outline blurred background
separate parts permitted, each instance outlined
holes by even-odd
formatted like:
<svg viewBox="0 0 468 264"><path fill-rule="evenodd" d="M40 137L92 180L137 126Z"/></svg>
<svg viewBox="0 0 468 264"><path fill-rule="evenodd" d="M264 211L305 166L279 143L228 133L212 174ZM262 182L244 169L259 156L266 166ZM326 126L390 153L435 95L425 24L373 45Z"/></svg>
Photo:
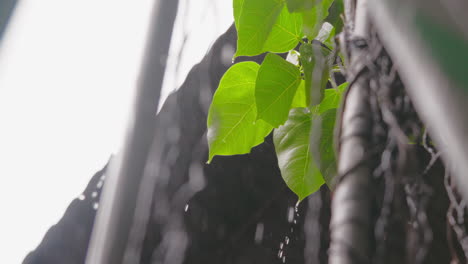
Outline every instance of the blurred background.
<svg viewBox="0 0 468 264"><path fill-rule="evenodd" d="M36 247L49 227L59 220L71 200L79 196L93 174L104 166L111 154L119 150L126 125L126 121L140 67L153 0L130 1L90 0L79 1L63 0L19 1L0 46L0 175L2 182L0 186L0 207L2 211L0 230L1 263L20 263L28 252ZM161 97L162 101L181 84L191 67L201 59L215 39L229 27L233 20L231 0L182 0L180 4L168 59L168 66Z"/></svg>

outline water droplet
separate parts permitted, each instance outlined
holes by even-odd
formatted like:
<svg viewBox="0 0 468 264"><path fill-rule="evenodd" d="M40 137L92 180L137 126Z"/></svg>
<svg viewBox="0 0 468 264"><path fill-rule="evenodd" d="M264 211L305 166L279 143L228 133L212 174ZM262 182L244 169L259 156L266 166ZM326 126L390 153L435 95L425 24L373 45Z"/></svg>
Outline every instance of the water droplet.
<svg viewBox="0 0 468 264"><path fill-rule="evenodd" d="M294 217L294 209L293 207L289 207L288 212L288 222L291 223L293 221Z"/></svg>
<svg viewBox="0 0 468 264"><path fill-rule="evenodd" d="M233 56L235 52L235 48L230 44L226 44L222 47L221 52L221 62L226 66L228 66L231 59L233 64Z"/></svg>
<svg viewBox="0 0 468 264"><path fill-rule="evenodd" d="M92 192L91 196L93 197L91 198L96 198L97 197L97 193L95 190L94 192Z"/></svg>
<svg viewBox="0 0 468 264"><path fill-rule="evenodd" d="M93 202L93 209L96 210L98 209L99 205L99 204L95 202L94 204Z"/></svg>
<svg viewBox="0 0 468 264"><path fill-rule="evenodd" d="M104 181L106 177L106 175L102 175L100 178L101 181Z"/></svg>
<svg viewBox="0 0 468 264"><path fill-rule="evenodd" d="M287 237L286 235L285 240L286 245L288 245L290 240L288 236Z"/></svg>
<svg viewBox="0 0 468 264"><path fill-rule="evenodd" d="M284 264L286 261L286 256L283 256L282 261Z"/></svg>
<svg viewBox="0 0 468 264"><path fill-rule="evenodd" d="M189 208L189 204L186 204L184 210L186 212L187 212Z"/></svg>
<svg viewBox="0 0 468 264"><path fill-rule="evenodd" d="M283 250L280 249L278 253L278 258L280 258L280 260L283 256Z"/></svg>
<svg viewBox="0 0 468 264"><path fill-rule="evenodd" d="M282 241L280 244L280 249L283 249L284 245L284 243Z"/></svg>
<svg viewBox="0 0 468 264"><path fill-rule="evenodd" d="M102 188L103 184L103 181L102 180L98 182L96 186L98 189Z"/></svg>
<svg viewBox="0 0 468 264"><path fill-rule="evenodd" d="M297 220L295 218L293 222L295 224L297 224Z"/></svg>
<svg viewBox="0 0 468 264"><path fill-rule="evenodd" d="M81 194L78 198L78 199L83 201L84 200L86 199L85 195Z"/></svg>
<svg viewBox="0 0 468 264"><path fill-rule="evenodd" d="M260 244L261 243L263 239L264 227L263 223L258 223L256 228L255 237L255 242L256 244Z"/></svg>

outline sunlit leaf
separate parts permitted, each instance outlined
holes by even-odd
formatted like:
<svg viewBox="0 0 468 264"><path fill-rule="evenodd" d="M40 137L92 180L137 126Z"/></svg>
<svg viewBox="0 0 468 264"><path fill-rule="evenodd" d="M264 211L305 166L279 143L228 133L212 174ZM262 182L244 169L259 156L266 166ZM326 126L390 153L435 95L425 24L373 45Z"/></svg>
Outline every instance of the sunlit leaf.
<svg viewBox="0 0 468 264"><path fill-rule="evenodd" d="M299 107L305 108L307 107L306 96L305 88L305 84L303 80L302 80L299 86L293 99L293 101L291 105L291 108L301 108Z"/></svg>
<svg viewBox="0 0 468 264"><path fill-rule="evenodd" d="M232 155L249 153L251 148L263 142L265 137L269 134L272 128L269 124L261 120L256 121L255 88L255 82L260 66L253 62L242 62L232 66L223 76L215 93L209 111L207 123L208 129L207 136L209 148L209 163L215 155Z"/></svg>
<svg viewBox="0 0 468 264"><path fill-rule="evenodd" d="M283 53L295 48L302 37L302 15L297 13L291 14L288 12L286 7L284 7L276 21L271 32L268 37L265 43L263 48L263 52Z"/></svg>
<svg viewBox="0 0 468 264"><path fill-rule="evenodd" d="M318 107L318 113L322 113L330 109L338 108L341 101L342 94L343 94L348 85L348 83L343 83L335 89L326 89L325 92L324 98Z"/></svg>
<svg viewBox="0 0 468 264"><path fill-rule="evenodd" d="M297 89L301 81L301 77L299 69L294 65L286 61L278 55L270 53L265 58L259 70L256 81L255 92L255 98L258 112L257 119L261 119L276 127L282 125L286 120L294 97Z"/></svg>
<svg viewBox="0 0 468 264"><path fill-rule="evenodd" d="M236 28L238 33L237 48L235 56L252 56L260 54L267 51L277 53L286 52L294 48L302 37L302 14L290 14L284 4L284 0L234 0L234 16Z"/></svg>
<svg viewBox="0 0 468 264"><path fill-rule="evenodd" d="M283 178L288 187L298 196L300 201L317 190L325 182L319 170L311 156L310 145L310 135L312 124L312 120L311 115L307 108L295 108L290 111L289 117L285 124L274 131L274 140L275 148L278 160L278 164Z"/></svg>
<svg viewBox="0 0 468 264"><path fill-rule="evenodd" d="M289 12L300 12L304 11L309 10L315 6L315 5L320 4L321 0L286 0L287 5Z"/></svg>

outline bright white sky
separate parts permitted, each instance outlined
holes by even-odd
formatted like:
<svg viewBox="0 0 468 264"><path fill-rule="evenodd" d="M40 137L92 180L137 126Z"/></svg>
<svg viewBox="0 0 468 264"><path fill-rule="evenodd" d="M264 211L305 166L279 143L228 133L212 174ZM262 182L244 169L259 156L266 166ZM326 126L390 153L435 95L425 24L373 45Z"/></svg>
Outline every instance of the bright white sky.
<svg viewBox="0 0 468 264"><path fill-rule="evenodd" d="M84 189L91 176L105 164L109 156L119 148L122 141L125 122L137 76L151 8L153 0L124 1L106 0L21 0L0 49L0 207L3 213L0 219L0 233L1 263L20 263L27 253L36 247L49 227L57 222L70 202ZM217 36L226 30L232 22L231 0L181 0L180 10L173 41L168 75L165 81L164 96L182 82L192 65L200 60ZM179 52L184 27L189 36L179 73L175 76L174 55ZM189 12L185 13L188 2Z"/></svg>

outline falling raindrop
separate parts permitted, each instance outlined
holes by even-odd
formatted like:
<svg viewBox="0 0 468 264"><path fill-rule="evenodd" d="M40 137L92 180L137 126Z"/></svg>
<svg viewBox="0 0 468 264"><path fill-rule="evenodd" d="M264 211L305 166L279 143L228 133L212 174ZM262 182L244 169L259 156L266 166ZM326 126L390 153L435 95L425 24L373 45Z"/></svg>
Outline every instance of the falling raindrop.
<svg viewBox="0 0 468 264"><path fill-rule="evenodd" d="M221 61L225 66L229 66L230 62L230 59L232 62L230 63L234 63L234 58L235 48L230 44L226 44L222 47L221 52Z"/></svg>
<svg viewBox="0 0 468 264"><path fill-rule="evenodd" d="M293 207L289 207L288 212L288 222L291 223L294 219L294 209Z"/></svg>
<svg viewBox="0 0 468 264"><path fill-rule="evenodd" d="M295 224L297 224L297 220L295 218L293 222Z"/></svg>
<svg viewBox="0 0 468 264"><path fill-rule="evenodd" d="M92 192L91 196L93 197L91 198L96 198L97 197L97 193L95 190L94 192Z"/></svg>
<svg viewBox="0 0 468 264"><path fill-rule="evenodd" d="M283 256L282 261L284 264L286 261L286 256Z"/></svg>
<svg viewBox="0 0 468 264"><path fill-rule="evenodd" d="M96 187L99 189L102 188L103 184L103 181L101 180L97 183Z"/></svg>
<svg viewBox="0 0 468 264"><path fill-rule="evenodd" d="M280 249L278 253L278 257L280 260L283 256L283 250Z"/></svg>
<svg viewBox="0 0 468 264"><path fill-rule="evenodd" d="M286 235L285 240L286 245L288 245L290 240L288 236L287 237Z"/></svg>
<svg viewBox="0 0 468 264"><path fill-rule="evenodd" d="M184 210L186 212L187 212L189 208L189 204L186 204Z"/></svg>
<svg viewBox="0 0 468 264"><path fill-rule="evenodd" d="M255 237L255 242L256 244L260 244L261 243L263 239L264 227L263 223L258 223L256 228Z"/></svg>
<svg viewBox="0 0 468 264"><path fill-rule="evenodd" d="M280 249L283 249L284 245L282 241L280 244Z"/></svg>
<svg viewBox="0 0 468 264"><path fill-rule="evenodd" d="M99 205L96 201L94 204L93 202L93 209L96 210L98 209Z"/></svg>

